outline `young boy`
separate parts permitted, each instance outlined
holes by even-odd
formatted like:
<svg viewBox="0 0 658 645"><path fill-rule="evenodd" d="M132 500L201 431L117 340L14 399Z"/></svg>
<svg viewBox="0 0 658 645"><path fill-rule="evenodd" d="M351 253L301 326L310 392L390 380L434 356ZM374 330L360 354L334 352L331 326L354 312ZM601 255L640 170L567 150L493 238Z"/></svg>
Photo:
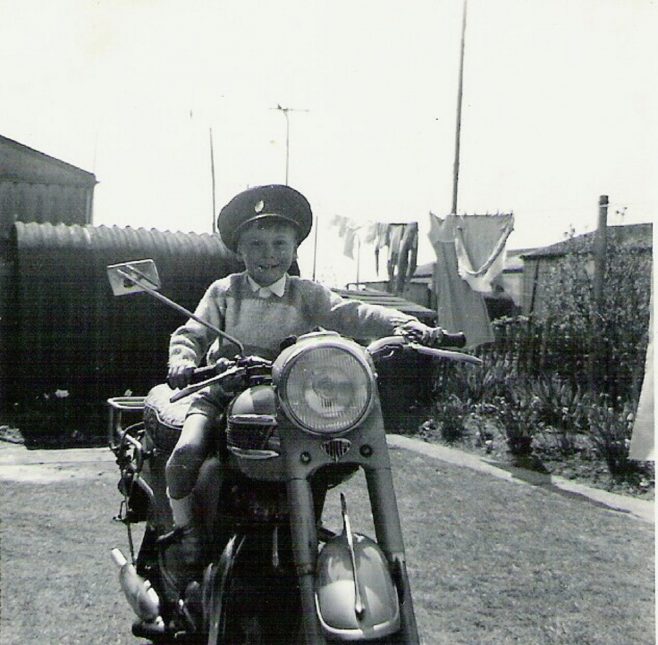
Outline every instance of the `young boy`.
<svg viewBox="0 0 658 645"><path fill-rule="evenodd" d="M267 185L249 189L237 195L220 211L217 227L226 246L240 256L245 266L245 272L230 275L211 284L194 313L243 342L246 353L274 359L284 338L308 333L319 326L353 337L379 337L401 333L415 340L426 340L434 333L441 333L398 311L342 298L324 286L312 281L287 275L297 256L297 247L310 233L312 222L311 208L305 196L285 185ZM210 386L193 397L180 437L166 467L167 490L177 535L186 564L193 567L201 556L200 532L193 520L191 492L196 482L200 467L209 450L213 422L225 407L226 399L219 388ZM169 351L169 385L181 388L188 384L193 370L207 355L209 364L236 353L235 346L215 337L206 327L191 319L172 334Z"/></svg>

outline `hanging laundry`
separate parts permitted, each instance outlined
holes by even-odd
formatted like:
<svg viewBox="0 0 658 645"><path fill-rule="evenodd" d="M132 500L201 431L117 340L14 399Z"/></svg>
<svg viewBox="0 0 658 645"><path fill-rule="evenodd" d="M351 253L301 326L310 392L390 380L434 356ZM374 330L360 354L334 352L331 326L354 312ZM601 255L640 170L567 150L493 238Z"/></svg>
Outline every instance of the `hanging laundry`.
<svg viewBox="0 0 658 645"><path fill-rule="evenodd" d="M514 227L514 219L512 214L497 214L495 215L483 215L457 216L455 232L455 244L459 274L470 286L473 290L485 294L493 293L493 280L503 272L506 255L506 242Z"/></svg>
<svg viewBox="0 0 658 645"><path fill-rule="evenodd" d="M433 289L436 295L438 304L437 308L438 324L450 332L463 332L466 336L468 349L482 344L495 341L491 327L483 295L475 290L459 275L457 254L455 241L457 236L457 227L462 218L449 214L444 220L430 212L430 231L428 236L437 256L433 279Z"/></svg>
<svg viewBox="0 0 658 645"><path fill-rule="evenodd" d="M354 248L357 241L357 232L362 227L349 218L335 214L330 221L330 225L339 227L338 233L339 237L344 238L343 250L343 254L349 258L354 259Z"/></svg>
<svg viewBox="0 0 658 645"><path fill-rule="evenodd" d="M357 242L357 230L359 229L347 227L345 231L344 236L343 255L344 255L354 260L354 249Z"/></svg>
<svg viewBox="0 0 658 645"><path fill-rule="evenodd" d="M405 226L400 244L395 279L394 293L399 295L402 294L406 285L411 279L416 269L417 262L418 242L418 222L411 222L405 225Z"/></svg>
<svg viewBox="0 0 658 645"><path fill-rule="evenodd" d="M393 223L388 225L388 260L387 265L389 285L389 291L392 292L395 287L396 270L398 263L402 239L406 226L404 223Z"/></svg>
<svg viewBox="0 0 658 645"><path fill-rule="evenodd" d="M379 223L370 221L364 225L364 232L362 236L362 240L364 244L371 244L376 242L377 238Z"/></svg>
<svg viewBox="0 0 658 645"><path fill-rule="evenodd" d="M388 223L376 222L375 227L376 231L374 240L375 248L374 252L375 256L375 267L378 276L379 274L379 254L381 249L387 247L389 243L389 237L390 231Z"/></svg>

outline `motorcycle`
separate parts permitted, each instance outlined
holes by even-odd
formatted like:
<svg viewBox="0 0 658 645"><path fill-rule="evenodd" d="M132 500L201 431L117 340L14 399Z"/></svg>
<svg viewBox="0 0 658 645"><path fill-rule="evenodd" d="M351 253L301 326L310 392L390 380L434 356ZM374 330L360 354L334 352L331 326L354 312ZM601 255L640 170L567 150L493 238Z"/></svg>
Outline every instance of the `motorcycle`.
<svg viewBox="0 0 658 645"><path fill-rule="evenodd" d="M120 571L120 584L137 617L132 634L156 643L337 643L342 642L419 643L405 553L377 385L377 364L415 351L437 359L480 363L479 359L453 350L427 347L395 336L380 339L365 347L334 332L320 331L289 339L274 362L246 355L239 341L211 327L239 349L233 361L196 368L197 382L175 392L163 384L152 389L146 397L125 396L109 398L109 442L120 470L119 489L123 496L117 520L127 525L130 560L117 548L111 554ZM189 395L216 382L233 392L231 402L217 423L217 445L203 465L194 492L197 513L205 532L204 567L192 577L182 564L177 542L167 539L173 527L166 491L165 465L180 433ZM340 495L341 530L333 531L322 523L327 492L351 478L360 469L365 475L376 539L352 530L345 494ZM194 315L161 294L156 265L150 259L108 266L108 275L115 295L146 292L194 319ZM141 545L135 557L132 526L145 524ZM463 346L463 334L444 334L444 345Z"/></svg>

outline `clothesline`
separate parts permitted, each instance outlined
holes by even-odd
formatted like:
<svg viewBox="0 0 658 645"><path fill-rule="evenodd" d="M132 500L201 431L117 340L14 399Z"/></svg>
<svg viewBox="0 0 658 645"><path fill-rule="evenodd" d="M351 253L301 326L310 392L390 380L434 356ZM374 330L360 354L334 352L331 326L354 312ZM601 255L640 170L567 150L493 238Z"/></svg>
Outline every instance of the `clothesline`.
<svg viewBox="0 0 658 645"><path fill-rule="evenodd" d="M338 236L344 239L343 254L354 260L355 243L357 246L357 281L358 283L361 243L374 243L375 268L379 274L379 257L381 249L388 248L387 268L390 292L401 293L406 283L411 279L416 268L418 245L418 222L398 222L390 223L386 222L368 221L364 223L357 223L352 219L335 214L330 223L338 228Z"/></svg>

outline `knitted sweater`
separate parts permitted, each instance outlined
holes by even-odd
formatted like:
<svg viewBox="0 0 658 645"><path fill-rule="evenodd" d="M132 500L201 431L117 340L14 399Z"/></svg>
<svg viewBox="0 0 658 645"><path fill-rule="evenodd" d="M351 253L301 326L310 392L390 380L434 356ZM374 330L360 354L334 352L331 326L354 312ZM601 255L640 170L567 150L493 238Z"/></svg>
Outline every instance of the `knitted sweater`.
<svg viewBox="0 0 658 645"><path fill-rule="evenodd" d="M273 294L268 298L259 297L248 284L246 272L230 275L211 284L200 301L195 311L196 315L240 340L244 344L246 353L274 359L280 350L280 342L291 336L298 336L320 327L338 332L345 336L365 339L391 335L396 327L413 318L396 310L342 298L320 283L287 275L285 292L280 298ZM169 349L169 365L199 365L207 354L210 363L221 356L232 357L238 348L222 339L216 339L216 334L194 320L190 319L172 334Z"/></svg>

